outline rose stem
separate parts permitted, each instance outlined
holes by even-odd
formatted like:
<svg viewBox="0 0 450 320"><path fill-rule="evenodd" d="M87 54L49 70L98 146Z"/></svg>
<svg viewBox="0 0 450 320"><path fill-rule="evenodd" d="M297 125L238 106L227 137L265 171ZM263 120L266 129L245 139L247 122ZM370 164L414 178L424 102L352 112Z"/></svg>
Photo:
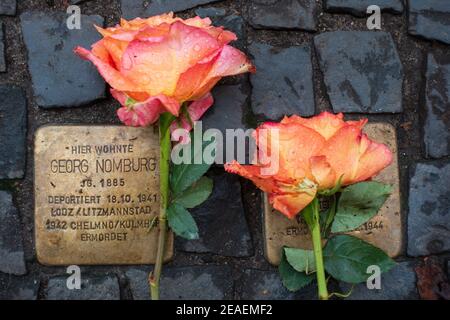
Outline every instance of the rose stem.
<svg viewBox="0 0 450 320"><path fill-rule="evenodd" d="M159 129L160 127L160 203L159 224L158 222L159 232L157 255L154 270L150 275L149 280L151 291L151 296L152 300L159 300L160 292L159 283L160 285L160 279L164 257L166 237L167 233L167 211L169 192L169 177L170 157L171 143L169 126L164 126L160 117ZM165 132L161 131L165 129Z"/></svg>
<svg viewBox="0 0 450 320"><path fill-rule="evenodd" d="M328 292L323 261L322 246L322 242L320 228L319 205L319 201L315 197L313 207L313 222L311 227L311 231L313 244L313 249L315 258L316 268L316 274L317 278L318 286L319 299L324 300L328 300L329 295Z"/></svg>

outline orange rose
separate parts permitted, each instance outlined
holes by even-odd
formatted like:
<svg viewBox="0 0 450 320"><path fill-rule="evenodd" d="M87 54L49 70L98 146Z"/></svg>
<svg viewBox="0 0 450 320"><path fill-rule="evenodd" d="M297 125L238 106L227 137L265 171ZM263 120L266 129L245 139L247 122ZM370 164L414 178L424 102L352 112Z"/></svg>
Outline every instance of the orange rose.
<svg viewBox="0 0 450 320"><path fill-rule="evenodd" d="M265 123L257 129L254 136L259 149L259 156L268 157L276 151L279 156L279 171L273 175L266 175L262 174L263 165L240 165L235 161L224 166L227 171L238 174L253 181L259 188L268 193L270 201L276 209L290 218L294 217L312 201L319 191L333 188L341 180L342 186L348 185L367 180L389 165L392 161L392 154L387 146L371 141L362 131L363 126L367 123L367 118L359 121L343 121L343 114L336 115L326 112L308 119L297 116L286 117L279 123ZM271 143L271 129L278 129L279 142ZM259 137L262 129L266 129L267 143L261 144Z"/></svg>
<svg viewBox="0 0 450 320"><path fill-rule="evenodd" d="M96 66L103 77L110 85L112 94L123 106L118 111L119 118L127 125L138 126L146 126L155 122L163 112L170 112L177 117L182 103L197 101L193 114L198 114L198 110L205 111L213 102L209 92L222 77L256 71L243 52L228 45L228 43L237 39L235 34L220 27L213 27L209 18L202 19L198 17L185 20L173 17L173 13L143 19L139 18L130 21L122 20L116 27L104 29L97 27L103 38L92 46L92 52L78 46L74 51L81 57L89 60Z"/></svg>

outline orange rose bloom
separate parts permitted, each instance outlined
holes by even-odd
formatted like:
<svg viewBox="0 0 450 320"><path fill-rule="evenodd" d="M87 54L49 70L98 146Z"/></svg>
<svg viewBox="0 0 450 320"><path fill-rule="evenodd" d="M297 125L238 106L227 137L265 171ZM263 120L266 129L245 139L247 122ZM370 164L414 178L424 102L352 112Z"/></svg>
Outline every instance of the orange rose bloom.
<svg viewBox="0 0 450 320"><path fill-rule="evenodd" d="M254 134L260 157L268 157L275 152L279 155L279 171L273 175L266 175L262 174L263 165L240 165L235 161L224 166L227 171L238 174L253 181L257 187L269 194L269 199L273 207L288 217L293 218L313 200L319 191L330 189L337 185L340 179L343 186L367 180L389 165L392 161L392 154L387 146L372 141L361 131L368 119L363 119L359 121L343 121L343 114L336 115L326 112L308 119L297 116L286 117L279 123L265 123L258 128ZM278 129L279 142L271 143L271 129ZM266 129L267 143L262 144L263 140L259 138L262 129Z"/></svg>
<svg viewBox="0 0 450 320"><path fill-rule="evenodd" d="M139 18L130 21L122 20L116 27L104 29L97 27L103 38L92 46L92 52L78 46L74 51L81 57L90 60L98 69L100 73L112 88L110 93L124 106L117 112L120 118L126 125L145 126L155 122L163 112L170 112L177 117L182 103L197 101L195 113L199 110L206 111L213 101L208 93L222 77L256 70L242 52L228 45L232 41L237 39L235 34L220 27L213 27L209 18L202 19L198 17L185 20L173 17L173 13L143 19Z"/></svg>

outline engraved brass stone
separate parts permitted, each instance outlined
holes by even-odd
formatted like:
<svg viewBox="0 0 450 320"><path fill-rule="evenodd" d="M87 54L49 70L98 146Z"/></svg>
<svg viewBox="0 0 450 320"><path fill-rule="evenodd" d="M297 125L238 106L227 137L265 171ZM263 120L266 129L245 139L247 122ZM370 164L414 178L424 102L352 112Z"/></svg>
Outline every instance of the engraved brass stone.
<svg viewBox="0 0 450 320"><path fill-rule="evenodd" d="M392 164L372 179L384 183L391 184L394 188L392 193L376 216L356 230L349 233L370 243L380 248L392 257L398 256L401 252L402 246L402 231L400 199L400 190L397 140L395 128L392 125L384 123L373 123L366 126L365 131L371 139L388 145L394 154L394 159ZM266 258L271 264L278 265L281 257L281 251L283 246L306 249L312 249L312 244L309 231L303 219L299 216L295 219L291 220L287 218L280 213L275 211L269 203L267 195L264 194L263 202L264 212L264 225L265 247L264 249Z"/></svg>
<svg viewBox="0 0 450 320"><path fill-rule="evenodd" d="M36 132L35 143L35 230L37 257L40 263L47 265L65 265L150 264L155 263L159 230L156 218L159 212L159 135L151 128L134 128L122 126L78 126L43 126ZM173 233L168 233L167 249L165 253L165 261L170 260L173 255Z"/></svg>

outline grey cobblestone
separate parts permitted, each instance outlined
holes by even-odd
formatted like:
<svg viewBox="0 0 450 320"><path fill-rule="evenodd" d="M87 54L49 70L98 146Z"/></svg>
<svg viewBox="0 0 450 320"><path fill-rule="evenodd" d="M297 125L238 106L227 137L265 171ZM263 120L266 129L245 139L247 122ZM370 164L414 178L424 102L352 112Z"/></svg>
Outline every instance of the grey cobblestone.
<svg viewBox="0 0 450 320"><path fill-rule="evenodd" d="M67 280L68 276L64 276L54 277L49 280L46 292L47 292L47 300L120 300L120 292L119 281L115 275L99 276L93 276L87 277L82 274L81 289L68 289L67 284Z"/></svg>
<svg viewBox="0 0 450 320"><path fill-rule="evenodd" d="M211 253L224 256L241 257L246 257L252 255L253 249L251 238L246 220L241 194L241 188L239 180L237 176L226 174L220 168L220 173L211 172L210 175L214 182L213 192L207 201L198 207L190 210L199 227L200 238L197 240L192 240L188 241L181 238L176 239L178 249L189 252L204 253Z"/></svg>
<svg viewBox="0 0 450 320"><path fill-rule="evenodd" d="M317 2L314 0L251 0L249 10L249 19L252 26L256 28L290 29L298 29L310 31L315 31L317 27Z"/></svg>
<svg viewBox="0 0 450 320"><path fill-rule="evenodd" d="M403 4L402 0L325 0L325 8L327 11L339 13L349 13L359 17L366 16L367 14L367 8L372 5L376 5L380 7L381 11L391 12L394 13L399 14L403 12Z"/></svg>
<svg viewBox="0 0 450 320"><path fill-rule="evenodd" d="M0 275L0 300L37 300L38 296L38 292L40 284L39 277L33 275L29 275L22 277L6 275Z"/></svg>
<svg viewBox="0 0 450 320"><path fill-rule="evenodd" d="M353 288L352 293L347 299L350 300L417 300L419 297L416 285L417 280L415 271L414 270L414 263L408 262L400 262L391 270L387 273L381 275L380 283L382 288L378 289L368 289L366 283L358 284ZM351 285L345 284L341 284L341 292L347 292L351 289Z"/></svg>
<svg viewBox="0 0 450 320"><path fill-rule="evenodd" d="M4 30L3 23L0 23L0 72L5 72L6 70L5 52L4 35Z"/></svg>
<svg viewBox="0 0 450 320"><path fill-rule="evenodd" d="M442 253L450 249L450 183L450 163L446 162L437 162L433 163L419 163L413 173L410 184L409 199L408 232L408 255L413 256L418 256Z"/></svg>
<svg viewBox="0 0 450 320"><path fill-rule="evenodd" d="M90 1L92 0L70 0L70 3L73 4L79 4L85 2Z"/></svg>
<svg viewBox="0 0 450 320"><path fill-rule="evenodd" d="M161 289L161 299L166 300L216 300L231 299L233 294L233 285L231 268L224 266L191 266L187 267L166 267L160 283ZM148 300L150 296L148 282L147 283L148 274L147 270L134 268L126 272L133 298L137 300Z"/></svg>
<svg viewBox="0 0 450 320"><path fill-rule="evenodd" d="M16 13L17 4L16 0L2 0L0 3L0 15L5 15L14 16Z"/></svg>
<svg viewBox="0 0 450 320"><path fill-rule="evenodd" d="M261 115L272 120L276 120L286 115L298 114L304 116L312 116L315 112L312 63L311 62L311 51L309 46L294 46L287 48L282 48L255 42L250 45L249 50L257 69L257 73L251 75L250 77L253 88L252 93L252 109L254 114Z"/></svg>
<svg viewBox="0 0 450 320"><path fill-rule="evenodd" d="M4 191L0 191L0 272L16 275L23 275L27 273L24 257L24 255L19 215L17 208L13 205L12 196L10 193Z"/></svg>
<svg viewBox="0 0 450 320"><path fill-rule="evenodd" d="M228 129L241 129L246 130L247 126L244 120L246 107L248 103L248 91L242 83L237 85L221 85L215 88L212 93L214 97L215 103L206 113L202 119L201 118L204 132L209 129L217 129L221 131L223 135L223 148L222 152L225 160L227 143L233 143L235 136L228 138L226 134ZM245 164L249 162L248 155L248 151L246 154ZM236 157L237 144L235 141L235 155Z"/></svg>
<svg viewBox="0 0 450 320"><path fill-rule="evenodd" d="M121 5L123 16L127 19L131 19L137 17L142 17L165 13L172 11L174 12L183 11L201 5L216 2L221 0L163 0L153 1L131 0L121 0Z"/></svg>
<svg viewBox="0 0 450 320"><path fill-rule="evenodd" d="M428 57L426 77L426 117L424 131L424 136L427 156L437 158L450 155L450 103L450 59L448 59L447 64L439 64L433 54L429 54Z"/></svg>
<svg viewBox="0 0 450 320"><path fill-rule="evenodd" d="M402 112L402 106L403 68L392 37L389 33L383 32L357 31L338 31L322 33L314 38L315 47L318 54L320 66L334 112L380 113L393 112Z"/></svg>
<svg viewBox="0 0 450 320"><path fill-rule="evenodd" d="M67 16L62 13L32 12L22 13L21 18L21 23L24 41L28 51L28 66L31 74L35 99L39 106L48 108L53 107L64 107L79 106L103 97L105 93L105 83L92 65L88 62L82 60L73 53L73 49L78 45L88 48L101 37L92 25L103 26L103 18L96 15L92 16L82 15L81 20L82 29L69 30L66 25Z"/></svg>
<svg viewBox="0 0 450 320"><path fill-rule="evenodd" d="M268 271L265 270L249 269L244 270L243 274L239 280L236 288L239 299L248 300L313 300L317 298L317 289L315 283L309 285L296 292L291 292L284 287L279 274L276 268ZM335 284L330 284L328 289L332 290L335 288Z"/></svg>
<svg viewBox="0 0 450 320"><path fill-rule="evenodd" d="M433 0L429 1L419 0L408 0L409 15L409 33L418 36L431 40L437 40L450 45L450 25L448 22L450 19L450 2L446 1Z"/></svg>
<svg viewBox="0 0 450 320"><path fill-rule="evenodd" d="M25 143L27 128L26 129L27 113L26 98L22 89L18 87L10 85L0 85L0 147L0 179L11 179L22 178L24 174L26 162L26 150Z"/></svg>

